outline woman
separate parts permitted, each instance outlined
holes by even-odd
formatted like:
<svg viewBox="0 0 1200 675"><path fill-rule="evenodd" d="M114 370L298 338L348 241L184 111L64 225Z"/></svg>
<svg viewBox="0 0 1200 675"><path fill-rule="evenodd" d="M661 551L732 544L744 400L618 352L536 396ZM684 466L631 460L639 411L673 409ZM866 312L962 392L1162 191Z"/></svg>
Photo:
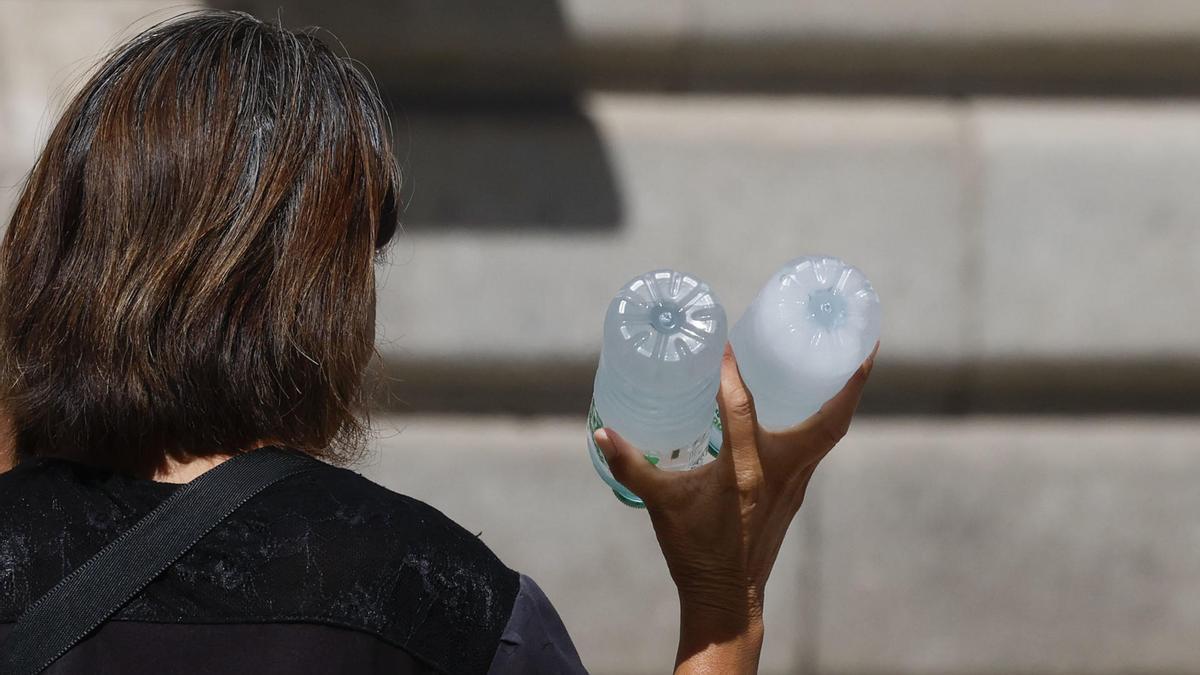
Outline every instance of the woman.
<svg viewBox="0 0 1200 675"><path fill-rule="evenodd" d="M69 104L27 181L0 250L0 356L18 466L0 476L0 640L39 597L187 483L230 458L272 447L324 459L319 468L286 478L247 502L50 669L57 673L584 672L569 638L551 604L531 580L505 567L480 541L428 505L388 491L336 465L351 461L363 450L366 422L360 418L362 374L373 353L375 292L373 263L396 227L398 183L386 115L370 83L316 39L234 13L205 11L154 27L116 51ZM676 672L753 672L761 649L763 592L775 558L817 463L845 433L872 363L870 358L841 393L801 426L776 434L757 427L752 400L727 349L719 397L727 438L718 461L688 474L661 473L611 430L596 433L616 477L644 499L681 602L681 625Z"/></svg>

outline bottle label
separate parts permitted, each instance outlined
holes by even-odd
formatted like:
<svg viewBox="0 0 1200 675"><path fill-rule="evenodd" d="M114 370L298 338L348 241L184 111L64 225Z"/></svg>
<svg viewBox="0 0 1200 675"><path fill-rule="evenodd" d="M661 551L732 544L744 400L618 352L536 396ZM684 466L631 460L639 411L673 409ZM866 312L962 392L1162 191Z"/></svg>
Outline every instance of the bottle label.
<svg viewBox="0 0 1200 675"><path fill-rule="evenodd" d="M724 440L723 424L721 420L719 408L714 413L712 424L709 431L707 450L709 454L714 458L718 456Z"/></svg>

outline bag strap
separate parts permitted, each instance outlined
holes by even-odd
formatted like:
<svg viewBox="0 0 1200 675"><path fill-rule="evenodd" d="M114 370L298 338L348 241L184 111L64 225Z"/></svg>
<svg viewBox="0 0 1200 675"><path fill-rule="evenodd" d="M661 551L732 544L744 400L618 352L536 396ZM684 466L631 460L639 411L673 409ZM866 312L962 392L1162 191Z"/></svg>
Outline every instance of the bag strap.
<svg viewBox="0 0 1200 675"><path fill-rule="evenodd" d="M124 607L206 535L252 497L281 480L320 465L316 459L275 448L263 448L228 459L175 491L170 497L30 606L18 619L7 639L0 646L0 675L35 675L43 671Z"/></svg>

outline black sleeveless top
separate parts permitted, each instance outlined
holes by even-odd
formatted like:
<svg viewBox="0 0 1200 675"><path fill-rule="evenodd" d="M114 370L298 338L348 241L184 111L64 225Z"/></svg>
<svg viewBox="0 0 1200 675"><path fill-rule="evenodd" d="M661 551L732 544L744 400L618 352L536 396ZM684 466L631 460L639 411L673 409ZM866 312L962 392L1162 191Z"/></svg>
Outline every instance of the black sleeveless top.
<svg viewBox="0 0 1200 675"><path fill-rule="evenodd" d="M323 465L270 487L233 514L109 622L50 669L48 673L365 673L576 673L585 672L556 612L534 582L508 568L478 539L428 504L387 490L350 471ZM168 497L179 486L134 478L61 460L29 459L0 476L0 640L25 608Z"/></svg>

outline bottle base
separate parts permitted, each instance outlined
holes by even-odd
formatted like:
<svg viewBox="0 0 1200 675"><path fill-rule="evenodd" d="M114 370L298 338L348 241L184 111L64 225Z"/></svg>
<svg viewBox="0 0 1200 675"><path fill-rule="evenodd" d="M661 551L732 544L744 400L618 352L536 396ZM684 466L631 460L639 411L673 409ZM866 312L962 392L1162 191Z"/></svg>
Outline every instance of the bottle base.
<svg viewBox="0 0 1200 675"><path fill-rule="evenodd" d="M624 495L616 489L612 489L612 492L619 502L629 507L639 509L646 509L645 505L643 501L635 497L631 498Z"/></svg>

